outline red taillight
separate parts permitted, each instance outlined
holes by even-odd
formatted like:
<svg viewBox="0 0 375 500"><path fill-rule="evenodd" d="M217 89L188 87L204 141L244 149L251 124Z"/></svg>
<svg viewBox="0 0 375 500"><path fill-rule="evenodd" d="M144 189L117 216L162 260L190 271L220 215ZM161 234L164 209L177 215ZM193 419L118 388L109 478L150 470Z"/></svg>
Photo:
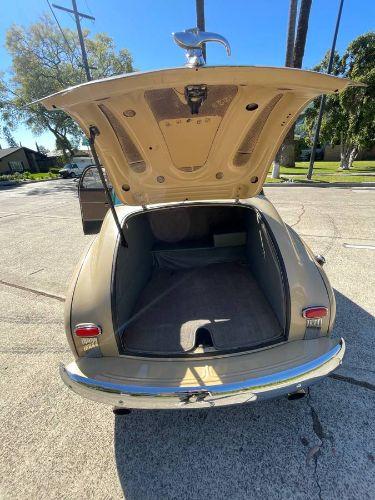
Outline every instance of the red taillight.
<svg viewBox="0 0 375 500"><path fill-rule="evenodd" d="M75 335L79 337L95 337L101 334L101 328L97 325L89 323L82 323L84 324L79 324L75 326L74 331Z"/></svg>
<svg viewBox="0 0 375 500"><path fill-rule="evenodd" d="M327 316L328 312L328 308L324 307L312 307L304 309L302 313L304 318L311 319L317 319L322 318Z"/></svg>

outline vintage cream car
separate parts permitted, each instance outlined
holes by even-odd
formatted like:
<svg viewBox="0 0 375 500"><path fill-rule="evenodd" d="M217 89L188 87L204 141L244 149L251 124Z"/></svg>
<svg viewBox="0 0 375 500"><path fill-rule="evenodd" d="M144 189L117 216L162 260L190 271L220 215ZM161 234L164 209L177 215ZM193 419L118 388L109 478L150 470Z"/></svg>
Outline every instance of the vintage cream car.
<svg viewBox="0 0 375 500"><path fill-rule="evenodd" d="M68 341L76 360L61 369L61 377L68 387L83 397L108 404L117 409L175 409L212 407L250 402L283 395L302 396L306 388L336 369L344 358L345 340L330 337L335 317L335 297L322 266L324 258L316 258L294 230L287 226L261 190L271 163L290 126L309 102L320 94L340 92L353 82L320 73L284 68L223 66L205 67L199 60L199 46L191 43L188 67L123 75L80 85L45 98L42 102L48 109L62 109L72 116L91 140L95 159L98 154L115 193L123 205L107 210L111 204L103 187L89 181L94 172L89 169L80 181L81 210L86 234L101 230L79 263L66 298L65 324Z"/></svg>

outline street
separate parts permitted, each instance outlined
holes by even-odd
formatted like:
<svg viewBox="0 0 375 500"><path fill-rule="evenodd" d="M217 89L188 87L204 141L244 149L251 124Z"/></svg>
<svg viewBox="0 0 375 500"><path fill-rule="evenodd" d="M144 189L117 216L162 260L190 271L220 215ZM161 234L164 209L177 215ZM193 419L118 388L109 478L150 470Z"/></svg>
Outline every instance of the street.
<svg viewBox="0 0 375 500"><path fill-rule="evenodd" d="M297 231L316 253L323 254L327 260L325 269L336 294L337 316L334 335L345 337L348 352L336 378L329 378L312 388L308 397L297 401L283 399L221 409L170 412L134 411L128 416L114 416L110 408L80 398L65 387L58 375L58 364L74 359L66 342L63 324L63 303L66 285L81 254L93 237L82 234L76 183L71 180L60 180L0 188L0 311L1 459L0 498L95 498L160 499L173 498L346 499L375 498L375 363L375 188L357 188L268 187L264 190L286 221Z"/></svg>

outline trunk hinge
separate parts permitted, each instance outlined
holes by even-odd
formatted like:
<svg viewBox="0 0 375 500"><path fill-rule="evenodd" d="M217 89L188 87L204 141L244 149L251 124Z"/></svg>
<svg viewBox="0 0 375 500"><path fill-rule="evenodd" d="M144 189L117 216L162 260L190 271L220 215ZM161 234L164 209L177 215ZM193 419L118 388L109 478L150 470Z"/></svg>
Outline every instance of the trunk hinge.
<svg viewBox="0 0 375 500"><path fill-rule="evenodd" d="M129 247L127 242L122 228L118 218L117 213L114 206L112 198L111 193L105 179L101 165L96 151L95 144L95 137L100 134L99 129L95 126L90 126L89 129L90 135L89 139L89 143L92 155L101 181L104 188L109 206L116 225L119 232L121 245L125 247Z"/></svg>

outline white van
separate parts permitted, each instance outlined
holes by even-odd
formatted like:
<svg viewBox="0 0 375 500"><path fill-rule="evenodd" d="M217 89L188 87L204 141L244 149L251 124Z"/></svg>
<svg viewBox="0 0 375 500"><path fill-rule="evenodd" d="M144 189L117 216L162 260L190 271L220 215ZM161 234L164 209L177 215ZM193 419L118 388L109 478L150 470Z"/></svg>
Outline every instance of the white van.
<svg viewBox="0 0 375 500"><path fill-rule="evenodd" d="M80 177L84 170L89 166L94 164L94 163L91 157L72 157L71 162L67 164L59 171L60 175L64 178L75 178Z"/></svg>

